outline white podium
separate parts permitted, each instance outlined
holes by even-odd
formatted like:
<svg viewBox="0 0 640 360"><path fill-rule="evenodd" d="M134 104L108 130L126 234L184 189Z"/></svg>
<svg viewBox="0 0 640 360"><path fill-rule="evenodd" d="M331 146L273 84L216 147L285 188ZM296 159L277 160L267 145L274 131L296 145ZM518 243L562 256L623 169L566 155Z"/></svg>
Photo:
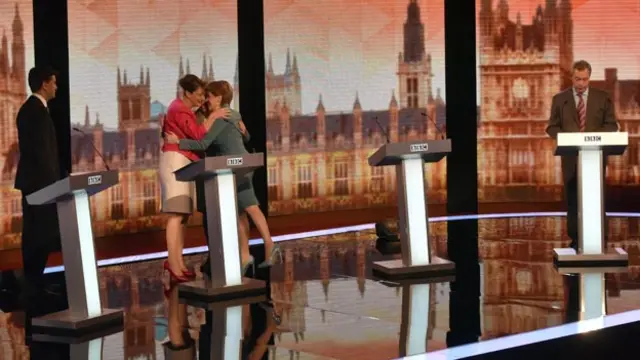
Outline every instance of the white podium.
<svg viewBox="0 0 640 360"><path fill-rule="evenodd" d="M68 332L78 335L83 335L90 331L97 331L101 328L123 325L123 309L110 309L104 308L100 298L89 197L118 184L120 175L117 170L86 173L75 173L27 196L26 201L32 205L57 204L65 277L68 297L69 309L59 312L32 319L34 332Z"/></svg>
<svg viewBox="0 0 640 360"><path fill-rule="evenodd" d="M391 279L441 276L455 271L455 264L448 260L432 256L429 247L429 230L425 184L424 162L437 162L444 158L451 150L451 140L432 140L417 142L406 142L385 144L369 157L368 161L370 166L395 166L397 173L397 181L399 224L399 235L401 243L402 259L373 262L373 271Z"/></svg>
<svg viewBox="0 0 640 360"><path fill-rule="evenodd" d="M558 267L595 267L628 266L628 255L622 248L606 249L604 242L604 233L606 217L604 209L604 198L605 180L603 174L605 164L604 157L608 155L619 155L623 154L628 144L628 132L597 132L581 133L559 133L557 139L557 146L555 154L559 156L578 156L577 170L578 184L578 251L571 248L554 249L554 261Z"/></svg>
<svg viewBox="0 0 640 360"><path fill-rule="evenodd" d="M263 153L209 157L190 164L176 171L176 179L180 181L192 181L200 179L204 181L206 209L207 214L211 278L198 279L194 281L179 284L179 296L207 302L212 302L267 293L266 285L264 281L243 277L241 270L241 260L238 239L238 231L236 177L246 175L255 169L264 166L264 157Z"/></svg>

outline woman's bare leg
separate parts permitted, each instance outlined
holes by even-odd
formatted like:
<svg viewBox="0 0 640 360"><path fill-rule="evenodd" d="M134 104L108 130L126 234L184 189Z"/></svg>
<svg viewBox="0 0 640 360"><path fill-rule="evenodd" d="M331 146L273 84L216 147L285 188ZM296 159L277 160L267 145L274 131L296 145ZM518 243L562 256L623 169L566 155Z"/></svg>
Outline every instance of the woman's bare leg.
<svg viewBox="0 0 640 360"><path fill-rule="evenodd" d="M244 265L251 257L249 249L249 223L247 213L243 212L238 218L239 241L239 245L242 262Z"/></svg>
<svg viewBox="0 0 640 360"><path fill-rule="evenodd" d="M271 254L274 244L271 237L268 225L266 218L258 205L253 205L246 208L245 211L251 218L256 226L258 231L263 239L265 247L265 255L268 260Z"/></svg>
<svg viewBox="0 0 640 360"><path fill-rule="evenodd" d="M184 233L185 225L189 219L189 215L184 215L182 218L179 234L180 246L180 261L181 269L183 272L188 270L184 261L183 253L184 247Z"/></svg>
<svg viewBox="0 0 640 360"><path fill-rule="evenodd" d="M182 226L182 215L178 214L172 214L168 217L166 229L166 238L168 254L168 262L171 269L176 275L182 275L181 266L181 254L180 233Z"/></svg>
<svg viewBox="0 0 640 360"><path fill-rule="evenodd" d="M168 219L166 230L166 236L168 255L168 262L171 269L176 275L182 275L184 268L185 270L184 261L182 256L183 248L183 230L184 228L183 223L188 216L181 214L171 214Z"/></svg>

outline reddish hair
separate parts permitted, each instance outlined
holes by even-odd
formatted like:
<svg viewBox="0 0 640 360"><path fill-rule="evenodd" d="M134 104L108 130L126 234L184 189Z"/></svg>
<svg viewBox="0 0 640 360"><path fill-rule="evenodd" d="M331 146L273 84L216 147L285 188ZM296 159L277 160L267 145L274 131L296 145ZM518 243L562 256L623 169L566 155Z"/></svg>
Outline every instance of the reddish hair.
<svg viewBox="0 0 640 360"><path fill-rule="evenodd" d="M210 82L206 85L205 89L206 95L211 94L215 96L221 96L221 106L229 106L233 98L233 90L231 86L227 81L222 80L220 81L214 81Z"/></svg>

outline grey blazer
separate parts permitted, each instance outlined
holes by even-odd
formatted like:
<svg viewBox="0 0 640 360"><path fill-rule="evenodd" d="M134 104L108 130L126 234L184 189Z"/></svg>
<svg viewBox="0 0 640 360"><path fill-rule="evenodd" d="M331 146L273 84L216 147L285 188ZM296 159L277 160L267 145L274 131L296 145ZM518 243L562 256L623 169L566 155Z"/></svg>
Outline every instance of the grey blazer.
<svg viewBox="0 0 640 360"><path fill-rule="evenodd" d="M207 156L232 155L239 155L248 153L244 144L250 140L249 134L243 135L240 129L241 116L239 112L231 110L230 118L226 119L220 118L215 121L203 139L199 140L189 139L180 139L179 146L180 150L200 151L204 152ZM197 117L198 122L202 122L205 118L203 114L198 114Z"/></svg>

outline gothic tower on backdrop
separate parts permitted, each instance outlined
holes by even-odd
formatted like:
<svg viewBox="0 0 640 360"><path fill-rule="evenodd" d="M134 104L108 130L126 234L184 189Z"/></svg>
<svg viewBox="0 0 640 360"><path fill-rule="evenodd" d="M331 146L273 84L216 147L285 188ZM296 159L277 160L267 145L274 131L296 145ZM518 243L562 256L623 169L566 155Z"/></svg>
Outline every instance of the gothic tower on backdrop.
<svg viewBox="0 0 640 360"><path fill-rule="evenodd" d="M427 55L425 49L425 34L424 25L421 20L419 7L416 0L410 0L407 10L407 18L404 24L404 52L398 55L398 72L400 108L423 108L433 101L432 84L432 79L433 75L432 71L431 54Z"/></svg>
<svg viewBox="0 0 640 360"><path fill-rule="evenodd" d="M572 86L572 68L574 60L573 49L573 29L572 12L570 0L561 0L559 8L560 13L559 22L559 38L560 64L562 72L563 89Z"/></svg>
<svg viewBox="0 0 640 360"><path fill-rule="evenodd" d="M15 9L15 13L12 25L13 36L12 47L12 65L11 72L14 79L18 82L17 86L17 90L26 91L25 66L26 61L25 56L24 27L20 17L18 4L16 2Z"/></svg>
<svg viewBox="0 0 640 360"><path fill-rule="evenodd" d="M212 57L208 57L208 62L206 54L203 54L202 72L200 78L205 84L215 80L213 68L213 62Z"/></svg>
<svg viewBox="0 0 640 360"><path fill-rule="evenodd" d="M141 65L138 84L133 84L128 80L126 69L121 77L121 71L119 67L117 71L118 101L119 127L121 129L144 127L147 125L150 118L150 75L149 68L146 69L146 75L144 69Z"/></svg>
<svg viewBox="0 0 640 360"><path fill-rule="evenodd" d="M27 97L26 76L24 29L18 6L16 3L14 16L11 28L11 51L9 51L9 43L6 30L2 31L2 36L0 54L0 166L3 178L10 178L14 172L17 164L17 132L15 121L18 110ZM10 28L5 25L5 29Z"/></svg>
<svg viewBox="0 0 640 360"><path fill-rule="evenodd" d="M179 81L182 77L186 75L191 73L190 68L190 62L188 58L186 61L186 71L185 73L185 68L182 56L180 57L179 68L179 72L178 77L176 81L176 98L180 97L182 94L182 89L180 88Z"/></svg>
<svg viewBox="0 0 640 360"><path fill-rule="evenodd" d="M297 57L294 52L293 56L288 48L286 56L286 62L284 74L277 74L274 70L273 63L271 54L268 55L268 59L265 65L265 78L266 108L267 118L277 117L280 109L285 106L292 115L302 115L301 79ZM236 68L234 78L234 108L239 111L239 84L238 63L236 60Z"/></svg>
<svg viewBox="0 0 640 360"><path fill-rule="evenodd" d="M215 80L213 66L213 61L211 56L207 58L206 53L203 53L202 68L200 79L206 84L210 82ZM188 58L186 61L186 73L184 65L183 58L181 55L179 65L179 72L178 77L176 81L176 98L180 97L182 94L182 90L179 85L179 80L187 74L191 74L190 67L190 61Z"/></svg>

